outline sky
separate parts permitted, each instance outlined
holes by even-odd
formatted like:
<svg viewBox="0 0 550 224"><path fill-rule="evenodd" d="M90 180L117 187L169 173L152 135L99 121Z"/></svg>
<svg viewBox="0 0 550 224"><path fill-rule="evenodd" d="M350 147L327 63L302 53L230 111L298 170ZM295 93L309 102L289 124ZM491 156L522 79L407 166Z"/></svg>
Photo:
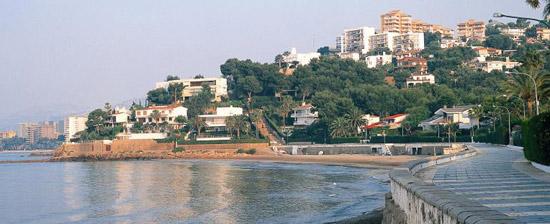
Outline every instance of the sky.
<svg viewBox="0 0 550 224"><path fill-rule="evenodd" d="M400 9L416 18L455 29L457 23L471 18L487 21L494 12L540 18L542 14L541 10L532 9L522 0L441 0L437 1L419 0L287 0L268 1L250 0L210 0L192 1L170 0L157 1L123 0L114 1L108 0L80 1L74 0L0 0L0 130L15 129L18 122L62 119L66 115L83 113L102 106L106 101L115 104L127 104L136 99L144 98L145 94L169 74L187 78L199 74L209 77L221 75L219 68L228 58L250 59L261 62L272 62L275 55L295 47L301 52L313 51L322 46L334 46L335 38L346 28L369 26L379 28L379 15L394 9Z"/></svg>

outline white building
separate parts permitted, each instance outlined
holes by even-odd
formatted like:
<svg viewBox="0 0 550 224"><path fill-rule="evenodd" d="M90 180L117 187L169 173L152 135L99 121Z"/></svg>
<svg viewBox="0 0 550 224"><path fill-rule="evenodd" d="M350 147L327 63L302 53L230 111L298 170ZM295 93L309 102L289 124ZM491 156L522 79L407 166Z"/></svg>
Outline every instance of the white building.
<svg viewBox="0 0 550 224"><path fill-rule="evenodd" d="M81 116L70 116L65 118L64 121L64 133L65 141L68 142L72 139L75 138L77 133L83 131L87 128L86 125L87 119L89 118L85 115Z"/></svg>
<svg viewBox="0 0 550 224"><path fill-rule="evenodd" d="M504 29L500 29L501 33L504 35L511 37L513 40L518 41L520 37L524 36L525 30L526 29L518 28L502 28Z"/></svg>
<svg viewBox="0 0 550 224"><path fill-rule="evenodd" d="M227 79L223 78L199 78L195 79L186 79L174 80L163 82L157 82L155 88L168 88L170 84L175 83L180 83L184 85L183 94L184 100L186 100L190 97L197 94L202 90L202 86L205 85L209 86L214 96L214 101L219 102L221 101L222 97L227 97Z"/></svg>
<svg viewBox="0 0 550 224"><path fill-rule="evenodd" d="M406 86L409 88L414 86L418 84L422 84L426 83L431 84L435 84L435 76L431 74L423 73L412 73L410 77L406 79Z"/></svg>
<svg viewBox="0 0 550 224"><path fill-rule="evenodd" d="M383 48L387 48L394 52L408 51L415 50L420 50L424 49L424 33L405 33L401 34L397 33L385 32L386 33L381 33L373 35L369 37L369 49Z"/></svg>
<svg viewBox="0 0 550 224"><path fill-rule="evenodd" d="M521 65L521 63L520 62L510 61L508 57L507 56L506 61L486 61L480 64L482 70L489 73L493 71L502 71L506 69L511 69Z"/></svg>
<svg viewBox="0 0 550 224"><path fill-rule="evenodd" d="M369 36L374 35L375 33L375 29L371 27L358 27L360 28L348 29L344 30L343 34L336 39L336 47L337 51L341 53L352 52L362 54L366 54L369 50Z"/></svg>
<svg viewBox="0 0 550 224"><path fill-rule="evenodd" d="M368 68L373 68L384 65L393 63L392 62L392 58L393 58L391 54L387 55L385 52L381 55L379 55L367 56L365 59Z"/></svg>
<svg viewBox="0 0 550 224"><path fill-rule="evenodd" d="M175 105L159 106L150 106L140 110L135 110L136 116L136 120L144 124L151 123L163 123L165 122L169 124L177 124L175 121L176 117L181 116L187 119L187 108L183 107L184 106L173 104ZM160 116L155 120L151 115L155 112L153 111L158 111Z"/></svg>
<svg viewBox="0 0 550 224"><path fill-rule="evenodd" d="M131 113L128 109L124 108L116 108L111 116L110 123L113 125L124 125L128 123L130 121Z"/></svg>
<svg viewBox="0 0 550 224"><path fill-rule="evenodd" d="M351 59L355 61L359 61L360 59L360 55L359 53L351 52L345 52L343 53L337 53L338 56L343 59Z"/></svg>
<svg viewBox="0 0 550 224"><path fill-rule="evenodd" d="M290 116L295 119L293 125L296 126L308 126L315 122L318 118L318 112L313 112L312 110L314 107L310 104L303 103L300 106L293 108L293 112Z"/></svg>
<svg viewBox="0 0 550 224"><path fill-rule="evenodd" d="M236 116L243 115L243 108L229 106L231 107L216 107L216 114L211 114L199 115L199 118L204 120L205 124L205 131L201 133L201 135L196 138L197 141L218 140L228 140L232 139L229 133L227 133L226 122L226 118L232 116Z"/></svg>
<svg viewBox="0 0 550 224"><path fill-rule="evenodd" d="M312 59L317 59L320 57L320 53L316 52L304 53L297 53L297 52L296 48L292 48L289 55L283 56L283 61L288 64L292 64L296 63L299 65L305 65L309 64Z"/></svg>
<svg viewBox="0 0 550 224"><path fill-rule="evenodd" d="M450 108L445 107L441 108L435 112L433 116L426 120L421 122L419 125L423 130L434 130L438 125L457 124L459 125L459 129L469 129L475 126L479 125L479 119L471 117L471 114L474 106L458 106Z"/></svg>

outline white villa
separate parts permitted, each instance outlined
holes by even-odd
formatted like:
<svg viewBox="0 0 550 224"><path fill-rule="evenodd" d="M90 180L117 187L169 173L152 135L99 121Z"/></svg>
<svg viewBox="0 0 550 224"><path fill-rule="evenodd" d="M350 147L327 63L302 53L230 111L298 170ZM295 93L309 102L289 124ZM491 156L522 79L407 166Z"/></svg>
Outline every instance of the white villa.
<svg viewBox="0 0 550 224"><path fill-rule="evenodd" d="M451 108L443 107L436 111L432 117L422 122L418 125L424 130L434 130L434 127L437 127L437 125L445 125L451 123L459 125L459 129L469 129L474 126L478 126L479 122L478 118L471 118L470 116L473 106L456 106Z"/></svg>
<svg viewBox="0 0 550 224"><path fill-rule="evenodd" d="M304 126L308 126L315 122L318 118L318 112L313 112L312 110L314 107L310 104L306 104L304 101L300 106L293 108L293 112L290 116L295 119L293 124L295 127Z"/></svg>
<svg viewBox="0 0 550 224"><path fill-rule="evenodd" d="M124 108L116 108L114 111L111 115L109 123L114 126L115 125L123 125L128 124L129 120L130 122L131 113L128 109Z"/></svg>
<svg viewBox="0 0 550 224"><path fill-rule="evenodd" d="M283 56L283 61L290 65L296 62L299 65L305 65L309 64L312 59L315 59L320 57L320 53L316 52L304 53L297 53L297 52L296 48L292 48L289 55Z"/></svg>
<svg viewBox="0 0 550 224"><path fill-rule="evenodd" d="M392 62L392 58L393 58L391 54L385 54L385 52L381 55L377 55L367 56L365 59L368 68L373 68L384 65L393 63Z"/></svg>
<svg viewBox="0 0 550 224"><path fill-rule="evenodd" d="M173 104L175 105L159 106L150 106L140 110L136 110L136 119L137 121L145 124L150 123L161 123L166 122L169 124L176 124L175 119L176 117L181 116L187 118L187 108L183 107L184 106ZM159 119L155 121L151 116L153 113L153 111L158 111L160 115Z"/></svg>
<svg viewBox="0 0 550 224"><path fill-rule="evenodd" d="M435 76L431 74L423 73L412 73L410 77L406 79L406 86L409 88L414 86L418 84L428 83L429 84L435 84Z"/></svg>
<svg viewBox="0 0 550 224"><path fill-rule="evenodd" d="M222 97L227 97L228 93L227 92L227 79L223 78L199 78L195 79L186 79L174 80L163 82L157 82L155 88L168 88L170 84L175 83L182 83L185 87L182 94L185 101L192 96L198 94L202 90L202 86L205 85L209 86L214 96L214 101L219 102L222 100Z"/></svg>
<svg viewBox="0 0 550 224"><path fill-rule="evenodd" d="M205 129L206 129L199 137L198 135L196 141L221 140L231 140L230 134L227 133L226 124L226 118L232 116L237 116L243 114L243 108L229 106L231 107L216 107L216 114L211 114L199 115L199 118L204 120L205 124L206 124Z"/></svg>

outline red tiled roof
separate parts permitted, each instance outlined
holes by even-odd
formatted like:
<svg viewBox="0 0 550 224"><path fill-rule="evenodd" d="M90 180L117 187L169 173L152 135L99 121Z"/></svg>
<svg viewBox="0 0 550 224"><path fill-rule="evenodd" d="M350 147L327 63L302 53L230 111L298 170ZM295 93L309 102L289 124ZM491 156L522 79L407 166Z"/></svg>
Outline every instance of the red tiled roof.
<svg viewBox="0 0 550 224"><path fill-rule="evenodd" d="M384 118L384 120L392 119L403 116L405 116L408 114L395 114Z"/></svg>
<svg viewBox="0 0 550 224"><path fill-rule="evenodd" d="M181 106L182 105L173 104L171 105L155 106L150 106L143 109L141 110L160 110L173 109Z"/></svg>
<svg viewBox="0 0 550 224"><path fill-rule="evenodd" d="M306 104L298 106L294 108L292 108L296 110L297 109L309 109L313 107L311 104Z"/></svg>

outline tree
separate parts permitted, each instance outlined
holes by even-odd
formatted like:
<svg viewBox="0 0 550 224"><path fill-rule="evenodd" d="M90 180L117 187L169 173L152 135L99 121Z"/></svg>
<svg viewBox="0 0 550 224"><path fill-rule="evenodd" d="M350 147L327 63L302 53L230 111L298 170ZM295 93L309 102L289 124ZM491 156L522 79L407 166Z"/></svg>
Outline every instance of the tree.
<svg viewBox="0 0 550 224"><path fill-rule="evenodd" d="M186 125L188 122L187 118L183 116L180 115L178 116L174 119L174 123L175 122L179 125Z"/></svg>
<svg viewBox="0 0 550 224"><path fill-rule="evenodd" d="M157 110L153 110L149 116L152 119L153 123L157 129L158 131L158 125L161 118L161 115L159 111Z"/></svg>
<svg viewBox="0 0 550 224"><path fill-rule="evenodd" d="M204 85L199 93L190 97L189 99L184 102L184 106L188 108L188 109L187 113L188 117L195 117L204 113L207 108L211 105L213 97L214 97L210 89L211 88L206 85Z"/></svg>
<svg viewBox="0 0 550 224"><path fill-rule="evenodd" d="M531 7L535 8L539 8L541 5L542 0L526 0L526 1ZM550 1L546 0L546 5L544 6L543 15L545 17L549 16L550 14Z"/></svg>
<svg viewBox="0 0 550 224"><path fill-rule="evenodd" d="M423 106L414 106L416 107L411 107L406 109L405 111L408 115L404 122L403 122L402 126L407 132L410 135L413 128L418 126L421 122L429 117L430 112L427 107Z"/></svg>
<svg viewBox="0 0 550 224"><path fill-rule="evenodd" d="M152 90L147 93L147 101L152 104L157 105L167 105L171 103L171 98L172 98L168 92L165 88L159 88Z"/></svg>
<svg viewBox="0 0 550 224"><path fill-rule="evenodd" d="M330 125L331 135L331 137L335 138L340 137L346 137L350 134L352 127L351 127L349 122L347 119L343 117L338 117L340 118L336 118Z"/></svg>
<svg viewBox="0 0 550 224"><path fill-rule="evenodd" d="M236 133L238 139L240 139L241 132L242 133L248 133L249 129L250 129L250 125L248 121L248 117L245 115L234 115L236 116L231 116L227 117L225 121L226 123L226 128L228 128L229 132L232 133Z"/></svg>
<svg viewBox="0 0 550 224"><path fill-rule="evenodd" d="M486 38L485 42L485 46L499 49L504 50L510 50L514 48L515 48L515 44L513 40L509 37L501 34L496 34L498 35L491 35Z"/></svg>
<svg viewBox="0 0 550 224"><path fill-rule="evenodd" d="M255 110L254 112L250 114L250 118L253 123L255 127L255 132L256 138L259 138L259 129L258 125L262 119L263 115L263 112L260 110Z"/></svg>
<svg viewBox="0 0 550 224"><path fill-rule="evenodd" d="M329 46L325 46L320 48L317 50L318 54L319 52L321 56L326 56L330 55L330 50Z"/></svg>
<svg viewBox="0 0 550 224"><path fill-rule="evenodd" d="M529 38L533 38L537 37L537 28L536 26L532 26L528 28L526 28L524 35Z"/></svg>
<svg viewBox="0 0 550 224"><path fill-rule="evenodd" d="M260 83L256 77L254 76L247 76L238 80L238 86L240 86L242 90L246 92L248 96L247 100L249 108L250 110L250 106L252 101L252 94L256 94L262 91L262 87Z"/></svg>
<svg viewBox="0 0 550 224"><path fill-rule="evenodd" d="M286 120L288 116L289 113L291 112L295 105L295 103L291 97L289 96L283 96L281 100L281 104L278 110L279 115L283 118L283 127L286 128Z"/></svg>
<svg viewBox="0 0 550 224"><path fill-rule="evenodd" d="M168 81L179 80L181 79L177 76L175 74L174 76L170 75L169 74L166 78L167 83Z"/></svg>
<svg viewBox="0 0 550 224"><path fill-rule="evenodd" d="M436 33L428 32L424 32L424 45L427 46L431 44L429 43L436 42L438 45L441 41L441 33L437 32Z"/></svg>
<svg viewBox="0 0 550 224"><path fill-rule="evenodd" d="M109 118L109 114L105 111L101 109L97 109L91 112L90 112L88 116L88 121L87 119L86 124L88 131L89 132L93 132L100 133L102 130L105 124L108 120Z"/></svg>
<svg viewBox="0 0 550 224"><path fill-rule="evenodd" d="M192 120L193 127L197 132L197 136L200 136L201 131L206 125L205 121L199 117L197 116Z"/></svg>
<svg viewBox="0 0 550 224"><path fill-rule="evenodd" d="M363 118L364 113L360 110L356 108L355 108L351 110L350 113L345 116L345 117L348 121L350 125L354 131L352 131L356 134L359 134L360 129L364 124L365 126L366 122Z"/></svg>
<svg viewBox="0 0 550 224"><path fill-rule="evenodd" d="M183 83L170 83L168 87L167 92L170 97L169 104L183 101L183 91L186 86L183 85Z"/></svg>
<svg viewBox="0 0 550 224"><path fill-rule="evenodd" d="M204 79L205 77L201 74L197 74L199 75L196 75L192 78L195 79Z"/></svg>

